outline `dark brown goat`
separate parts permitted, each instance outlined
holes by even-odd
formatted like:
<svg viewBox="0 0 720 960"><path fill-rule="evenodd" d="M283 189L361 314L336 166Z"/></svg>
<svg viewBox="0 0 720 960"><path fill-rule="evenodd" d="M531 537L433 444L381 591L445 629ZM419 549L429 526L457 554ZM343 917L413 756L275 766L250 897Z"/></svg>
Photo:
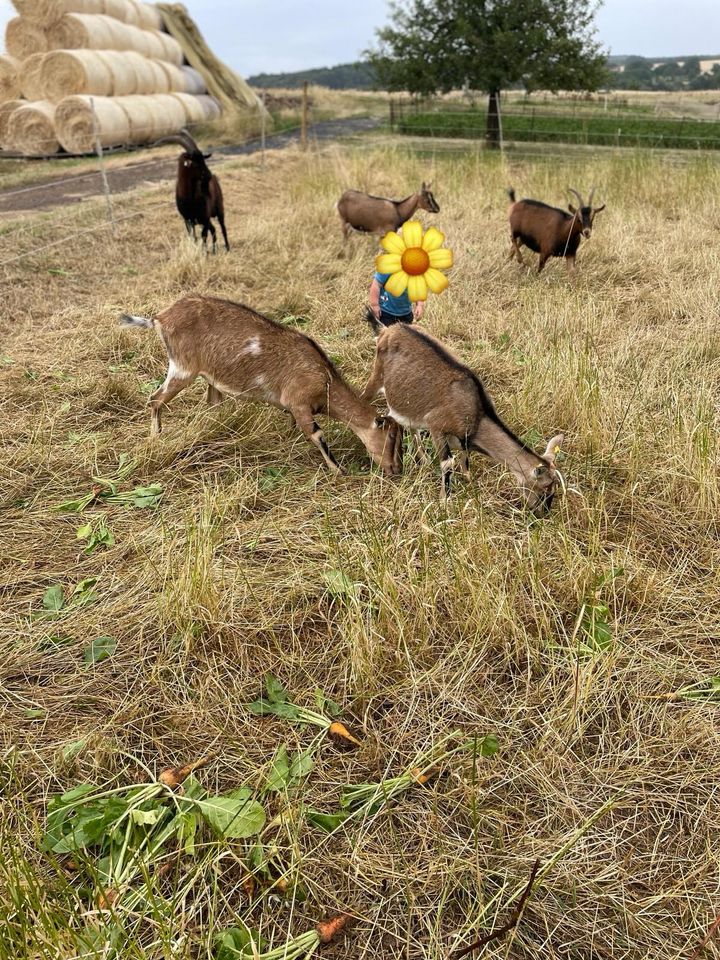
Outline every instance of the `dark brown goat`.
<svg viewBox="0 0 720 960"><path fill-rule="evenodd" d="M180 134L162 138L157 144L178 143L185 151L179 156L176 189L176 202L178 210L185 222L188 233L196 240L196 227L201 226L203 246L207 246L208 233L212 234L213 252L217 251L217 234L211 218L216 218L222 231L226 250L230 249L224 218L224 205L222 192L218 178L209 169L206 162L212 154L203 154L187 130L182 130Z"/></svg>
<svg viewBox="0 0 720 960"><path fill-rule="evenodd" d="M431 184L423 182L420 190L404 199L398 201L374 196L354 190L345 191L336 205L341 222L344 239L347 240L352 229L367 233L387 234L387 232L396 231L413 216L418 208L437 214L441 210L430 190Z"/></svg>
<svg viewBox="0 0 720 960"><path fill-rule="evenodd" d="M577 190L569 189L578 199L580 207L568 206L568 211L548 205L540 201L525 199L517 201L514 189L510 188L507 192L511 202L509 217L511 232L511 248L509 259L517 258L519 263L524 263L520 249L523 244L539 254L538 274L550 257L564 257L569 274L574 271L577 251L582 237L590 238L595 216L606 207L592 208L593 188L586 204Z"/></svg>

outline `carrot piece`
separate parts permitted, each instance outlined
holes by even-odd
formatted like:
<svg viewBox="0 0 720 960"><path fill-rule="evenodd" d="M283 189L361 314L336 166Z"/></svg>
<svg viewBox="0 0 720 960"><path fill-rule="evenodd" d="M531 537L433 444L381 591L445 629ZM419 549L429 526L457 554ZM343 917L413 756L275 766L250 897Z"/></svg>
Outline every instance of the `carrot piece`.
<svg viewBox="0 0 720 960"><path fill-rule="evenodd" d="M316 925L316 931L322 944L326 944L332 942L345 928L353 918L350 914L343 913L333 917L326 921L320 922Z"/></svg>
<svg viewBox="0 0 720 960"><path fill-rule="evenodd" d="M328 731L329 735L337 745L347 747L351 749L354 747L362 747L362 742L352 735L344 724L336 720L329 726Z"/></svg>
<svg viewBox="0 0 720 960"><path fill-rule="evenodd" d="M101 892L98 896L97 903L100 910L108 910L116 901L119 895L119 891L117 889L111 888Z"/></svg>
<svg viewBox="0 0 720 960"><path fill-rule="evenodd" d="M197 760L179 767L169 767L164 769L160 774L158 778L159 782L168 787L174 789L181 785L188 776L196 770L205 767L216 758L217 754L210 754Z"/></svg>
<svg viewBox="0 0 720 960"><path fill-rule="evenodd" d="M422 785L428 782L432 777L436 775L438 771L432 768L423 773L420 767L416 767L410 771L410 775L414 778L417 783Z"/></svg>

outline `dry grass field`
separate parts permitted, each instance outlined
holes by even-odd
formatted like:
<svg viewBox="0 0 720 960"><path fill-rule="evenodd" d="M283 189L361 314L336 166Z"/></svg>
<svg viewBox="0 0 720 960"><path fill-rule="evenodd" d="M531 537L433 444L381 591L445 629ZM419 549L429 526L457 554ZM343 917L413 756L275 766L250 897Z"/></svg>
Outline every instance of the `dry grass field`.
<svg viewBox="0 0 720 960"><path fill-rule="evenodd" d="M429 157L369 145L271 154L263 171L254 157L219 164L233 252L208 258L184 239L169 184L139 188L118 202L119 233L89 232L15 263L5 261L102 222L102 201L1 221L0 700L0 958L249 959L242 927L261 932L272 960L310 955L314 922L342 910L357 918L342 940L320 950L325 957L439 960L507 921L538 857L541 874L514 932L478 955L499 960L689 960L720 912L720 681L720 474L720 169L712 158L673 162L643 154L556 157L537 163L473 153ZM344 250L333 203L347 185L393 195L409 192L430 177L442 212L435 218L456 254L450 289L429 303L426 324L480 374L506 422L534 445L564 430L566 494L544 521L518 510L512 480L479 456L447 505L438 501L438 464L407 461L402 479L380 477L349 430L330 423L325 434L348 475L334 480L284 413L229 401L209 412L200 381L170 404L161 438L151 441L145 402L166 368L156 337L116 326L121 311L150 315L189 291L226 296L297 324L319 341L357 387L370 375L374 341L361 319L377 244L359 235ZM607 202L572 284L557 260L540 277L508 262L504 188L511 181L520 193L560 202L568 184ZM46 839L48 803L83 783L99 790L91 842L68 856ZM246 808L266 812L239 837L210 816L154 848L147 837L199 797L239 791ZM271 673L296 705L330 713L329 697L362 746L341 752L322 728L249 712ZM217 754L178 794L159 788L127 795L131 785L152 784L162 768ZM107 845L126 866L122 884L108 885ZM351 804L347 786L383 783L378 790ZM57 509L87 494L81 513ZM717 937L697 957L720 957ZM108 797L131 803L114 815Z"/></svg>

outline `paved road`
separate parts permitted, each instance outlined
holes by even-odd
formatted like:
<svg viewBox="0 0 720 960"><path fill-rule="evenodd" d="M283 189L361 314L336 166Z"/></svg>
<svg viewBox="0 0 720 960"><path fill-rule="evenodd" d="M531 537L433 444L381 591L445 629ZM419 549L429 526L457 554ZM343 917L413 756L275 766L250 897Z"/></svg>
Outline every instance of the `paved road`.
<svg viewBox="0 0 720 960"><path fill-rule="evenodd" d="M0 192L0 214L46 209L74 204L98 195L100 187L97 171L75 175L59 176L27 187L13 188ZM176 169L176 158L131 161L126 166L107 169L107 177L113 194L123 193L145 183L153 183L174 178ZM322 121L309 126L309 136L311 140L330 141L377 129L382 123L381 118L349 118L345 119ZM218 147L213 150L215 155L246 155L259 152L261 148L259 139L242 144ZM299 129L268 136L266 142L267 149L282 149L298 141L300 134Z"/></svg>

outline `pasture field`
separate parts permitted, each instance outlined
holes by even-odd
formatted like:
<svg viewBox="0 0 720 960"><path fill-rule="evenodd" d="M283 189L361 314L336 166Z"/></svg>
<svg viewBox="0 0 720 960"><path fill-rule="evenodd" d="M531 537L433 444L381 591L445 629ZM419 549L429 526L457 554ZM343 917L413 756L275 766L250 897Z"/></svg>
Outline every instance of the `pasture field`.
<svg viewBox="0 0 720 960"><path fill-rule="evenodd" d="M692 956L720 910L720 667L719 404L720 168L707 156L672 162L640 152L540 162L477 153L422 159L404 147L367 145L270 154L264 171L255 158L232 158L219 165L233 252L206 258L185 239L168 184L141 187L118 201L118 234L88 233L12 263L5 262L102 222L102 200L2 221L1 285L0 754L0 960L100 957L154 960L249 957L243 925L262 934L279 959L304 956L309 946L282 947L338 910L357 918L343 939L320 951L327 957L441 959L508 920L537 858L542 872L515 931L480 956L523 960L679 960ZM333 203L348 185L383 195L405 195L429 178L442 213L422 218L443 228L457 257L449 291L429 303L426 324L480 374L506 422L534 445L563 430L566 494L540 522L515 507L516 488L503 470L477 456L447 505L440 502L437 464L407 462L401 479L381 478L347 429L329 423L325 435L348 475L334 480L285 414L229 401L209 412L200 382L170 403L161 438L151 441L145 402L167 367L156 337L116 326L120 311L151 315L189 291L228 296L297 325L316 338L358 388L371 372L374 341L361 319L377 246L358 235L343 249ZM555 260L540 277L509 262L504 188L511 182L520 194L561 202L568 184L608 204L579 254L574 284ZM277 716L251 713L271 673L297 705L332 714L331 699L362 746L343 752L316 726L300 725L271 683ZM104 792L69 856L58 839L57 796L85 784ZM110 806L163 769L216 754L179 793ZM230 795L219 808L239 810L243 830L186 812L203 795ZM129 869L118 895L107 892L107 846ZM146 840L177 811L183 828L156 848ZM385 787L350 797L348 786L383 783ZM717 937L697 956L720 957ZM433 774L421 785L414 767Z"/></svg>

